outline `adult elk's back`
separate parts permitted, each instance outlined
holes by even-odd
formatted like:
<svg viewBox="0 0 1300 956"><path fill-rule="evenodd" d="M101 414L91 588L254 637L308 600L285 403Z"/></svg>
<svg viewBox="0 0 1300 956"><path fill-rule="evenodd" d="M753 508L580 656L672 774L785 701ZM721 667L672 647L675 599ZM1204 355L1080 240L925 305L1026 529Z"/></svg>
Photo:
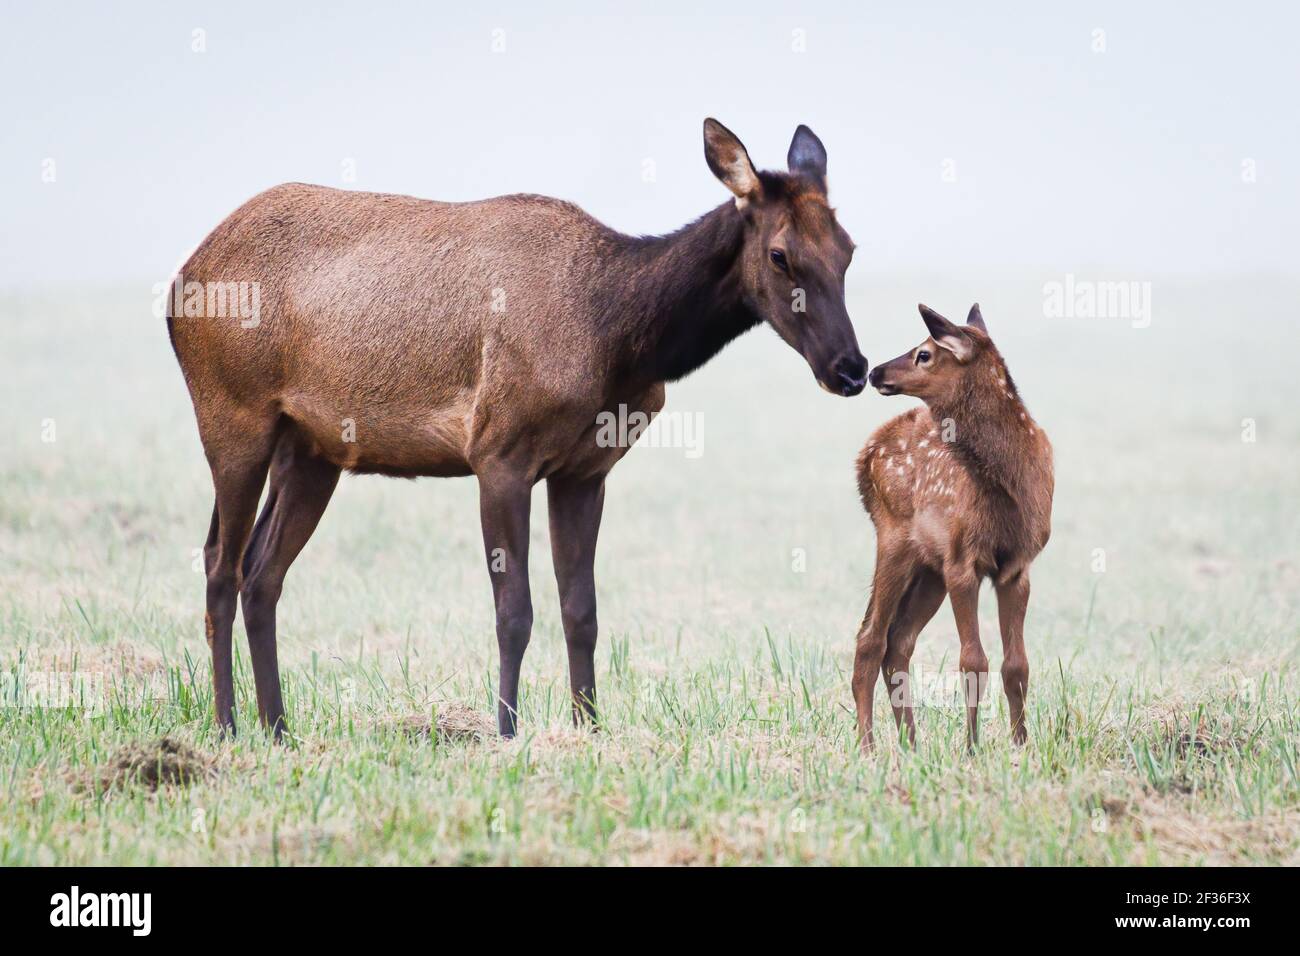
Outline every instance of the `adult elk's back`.
<svg viewBox="0 0 1300 956"><path fill-rule="evenodd" d="M788 152L788 172L756 172L742 143L718 122L704 121L707 165L735 197L672 235L648 238L619 235L568 202L528 194L455 204L289 183L256 196L218 226L183 267L179 281L186 290L255 282L260 308L256 323L169 311L170 333L194 406L216 496L206 547L206 635L212 651L216 716L222 728L234 731L231 633L238 600L243 605L261 721L279 734L285 721L277 665L275 611L287 570L318 525L342 470L401 476L477 476L484 547L494 595L500 662L498 725L503 736L516 732L519 671L533 621L527 569L531 487L547 481L551 540L569 661L575 720L594 718L596 609L593 563L607 472L628 449L596 443L599 415L619 408L655 414L664 403L664 385L698 368L740 333L765 320L807 361L820 385L839 395L856 395L865 385L866 367L844 304L844 275L854 247L827 202L825 149L811 130L799 126ZM269 472L269 493L260 517L255 511Z"/></svg>

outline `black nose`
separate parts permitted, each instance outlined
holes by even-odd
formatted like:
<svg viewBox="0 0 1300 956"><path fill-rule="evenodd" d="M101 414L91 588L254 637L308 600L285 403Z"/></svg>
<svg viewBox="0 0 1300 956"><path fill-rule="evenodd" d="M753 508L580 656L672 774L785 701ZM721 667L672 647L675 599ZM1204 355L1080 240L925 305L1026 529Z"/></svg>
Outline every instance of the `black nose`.
<svg viewBox="0 0 1300 956"><path fill-rule="evenodd" d="M869 382L873 388L880 386L883 378L883 372L881 367L877 366L876 368L872 369L869 378Z"/></svg>
<svg viewBox="0 0 1300 956"><path fill-rule="evenodd" d="M833 368L838 378L841 396L850 396L859 394L865 388L867 373L867 360L859 353L855 352L840 357L834 364Z"/></svg>

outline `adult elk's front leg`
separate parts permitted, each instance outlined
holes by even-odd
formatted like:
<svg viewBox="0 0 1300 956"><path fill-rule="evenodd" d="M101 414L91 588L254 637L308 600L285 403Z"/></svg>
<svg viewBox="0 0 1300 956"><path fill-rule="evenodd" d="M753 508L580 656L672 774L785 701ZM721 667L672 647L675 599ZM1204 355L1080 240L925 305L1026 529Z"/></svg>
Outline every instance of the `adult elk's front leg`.
<svg viewBox="0 0 1300 956"><path fill-rule="evenodd" d="M498 728L502 737L512 737L517 733L518 711L518 691L521 665L531 634L532 610L528 576L528 549L531 484L518 476L496 471L479 475L481 521L487 562L495 599L496 627L500 659L500 675L498 697Z"/></svg>
<svg viewBox="0 0 1300 956"><path fill-rule="evenodd" d="M596 723L594 654L597 640L597 621L594 567L595 552L604 499L604 475L581 480L558 476L548 479L548 497L552 554L559 593L562 619L567 647L575 726L588 721L594 727Z"/></svg>

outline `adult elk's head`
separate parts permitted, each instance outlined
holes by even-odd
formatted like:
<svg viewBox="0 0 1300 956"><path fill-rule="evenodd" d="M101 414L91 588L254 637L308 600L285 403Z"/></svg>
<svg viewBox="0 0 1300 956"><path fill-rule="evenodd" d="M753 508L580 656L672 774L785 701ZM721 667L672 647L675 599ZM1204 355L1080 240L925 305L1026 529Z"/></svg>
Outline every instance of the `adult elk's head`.
<svg viewBox="0 0 1300 956"><path fill-rule="evenodd" d="M741 140L711 117L704 122L705 157L711 170L732 193L745 222L741 257L742 293L748 306L804 357L821 387L837 395L858 395L866 385L867 363L861 352L845 305L844 278L855 246L827 202L827 155L822 142L803 124L796 130L788 154L788 173L756 171Z"/></svg>

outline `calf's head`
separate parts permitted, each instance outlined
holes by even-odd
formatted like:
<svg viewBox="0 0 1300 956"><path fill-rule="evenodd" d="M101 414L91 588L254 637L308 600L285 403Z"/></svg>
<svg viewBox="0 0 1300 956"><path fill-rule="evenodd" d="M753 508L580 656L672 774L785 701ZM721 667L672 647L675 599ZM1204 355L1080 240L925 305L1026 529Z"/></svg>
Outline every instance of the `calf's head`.
<svg viewBox="0 0 1300 956"><path fill-rule="evenodd" d="M827 202L827 156L823 144L807 126L798 127L788 152L788 173L756 171L741 140L714 119L704 122L705 156L711 170L732 193L745 221L741 266L742 295L748 305L806 360L819 384L832 393L847 396L859 394L866 384L867 362L861 354L845 304L844 277L855 247Z"/></svg>
<svg viewBox="0 0 1300 956"><path fill-rule="evenodd" d="M903 394L920 398L928 403L946 403L958 398L991 358L996 366L995 351L989 338L978 304L972 306L965 326L958 326L922 304L919 309L930 335L917 347L886 363L876 366L870 373L870 384L883 396Z"/></svg>

